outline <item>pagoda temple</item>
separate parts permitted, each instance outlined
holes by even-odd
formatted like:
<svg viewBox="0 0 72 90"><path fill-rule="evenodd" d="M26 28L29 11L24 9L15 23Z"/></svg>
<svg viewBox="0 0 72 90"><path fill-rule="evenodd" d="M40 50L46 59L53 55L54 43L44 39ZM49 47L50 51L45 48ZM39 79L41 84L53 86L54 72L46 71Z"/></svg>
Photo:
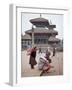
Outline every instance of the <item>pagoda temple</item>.
<svg viewBox="0 0 72 90"><path fill-rule="evenodd" d="M60 41L57 37L56 39L56 35L58 35L58 32L55 30L53 29L56 28L56 25L54 25L51 23L46 19L41 17L41 14L39 18L37 18L31 19L30 22L32 24L32 28L29 30L25 31L25 35L23 36L22 37L22 47L26 47L30 46L33 47L31 46L44 47L48 47L54 44L58 44Z"/></svg>

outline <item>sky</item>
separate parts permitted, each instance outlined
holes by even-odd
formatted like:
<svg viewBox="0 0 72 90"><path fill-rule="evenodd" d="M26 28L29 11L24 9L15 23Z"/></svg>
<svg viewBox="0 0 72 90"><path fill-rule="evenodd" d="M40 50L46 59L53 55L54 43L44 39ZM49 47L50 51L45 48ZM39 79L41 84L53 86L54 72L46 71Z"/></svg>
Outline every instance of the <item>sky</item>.
<svg viewBox="0 0 72 90"><path fill-rule="evenodd" d="M58 35L56 37L60 39L63 39L63 15L59 14L61 15L57 14L41 14L41 17L46 19L50 22L50 20L52 24L56 25L56 29L55 27L54 30L58 31ZM22 34L24 35L26 30L28 30L32 28L32 25L29 20L31 19L38 18L40 17L40 14L36 13L22 13L22 21L21 19L22 25Z"/></svg>

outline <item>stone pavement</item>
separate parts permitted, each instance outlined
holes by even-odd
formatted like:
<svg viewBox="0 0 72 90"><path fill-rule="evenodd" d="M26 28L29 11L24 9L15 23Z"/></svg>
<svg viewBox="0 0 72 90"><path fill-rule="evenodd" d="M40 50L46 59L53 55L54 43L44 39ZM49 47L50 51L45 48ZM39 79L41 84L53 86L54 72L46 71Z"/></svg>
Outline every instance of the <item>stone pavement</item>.
<svg viewBox="0 0 72 90"><path fill-rule="evenodd" d="M38 67L36 64L35 69L31 69L29 63L29 57L31 56L28 56L26 51L22 51L21 58L21 76L23 77L27 77L40 76L41 71L39 69L38 71ZM63 53L61 52L57 52L55 56L50 58L52 59L52 61L51 65L55 67L51 69L50 69L49 73L44 73L43 76L52 76L59 75L63 75ZM37 54L39 53L37 52L36 60L38 63L39 58L41 54ZM43 52L42 54L44 54Z"/></svg>

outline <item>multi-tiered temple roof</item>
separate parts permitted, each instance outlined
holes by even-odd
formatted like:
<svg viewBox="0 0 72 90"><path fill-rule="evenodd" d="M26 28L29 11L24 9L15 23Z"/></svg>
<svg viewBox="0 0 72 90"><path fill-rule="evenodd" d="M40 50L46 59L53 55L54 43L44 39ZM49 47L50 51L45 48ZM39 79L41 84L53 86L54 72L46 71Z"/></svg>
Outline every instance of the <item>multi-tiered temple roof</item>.
<svg viewBox="0 0 72 90"><path fill-rule="evenodd" d="M42 33L53 34L58 35L58 32L55 30L50 30L47 28L34 28L34 33ZM32 29L28 30L24 33L32 34L30 33L32 33Z"/></svg>
<svg viewBox="0 0 72 90"><path fill-rule="evenodd" d="M40 16L39 18L31 19L30 22L31 23L36 27L31 29L29 30L28 30L24 33L29 34L31 35L34 29L34 34L46 34L50 36L49 40L47 41L50 42L54 42L52 43L56 42L59 42L59 38L58 40L55 36L59 34L58 33L56 30L53 29L56 28L56 25L50 24L50 23L47 19L43 18Z"/></svg>
<svg viewBox="0 0 72 90"><path fill-rule="evenodd" d="M31 19L30 22L37 27L47 27L45 26L49 25L49 21L46 19L40 17L40 18Z"/></svg>
<svg viewBox="0 0 72 90"><path fill-rule="evenodd" d="M37 27L45 27L52 28L56 28L56 25L50 25L49 21L47 19L40 17L39 18L31 19L30 22Z"/></svg>

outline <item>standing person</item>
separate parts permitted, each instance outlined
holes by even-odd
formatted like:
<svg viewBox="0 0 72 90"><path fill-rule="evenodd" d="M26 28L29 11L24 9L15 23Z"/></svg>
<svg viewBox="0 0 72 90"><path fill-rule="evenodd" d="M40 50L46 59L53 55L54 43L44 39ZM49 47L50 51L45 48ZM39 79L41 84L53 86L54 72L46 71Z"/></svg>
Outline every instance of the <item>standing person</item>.
<svg viewBox="0 0 72 90"><path fill-rule="evenodd" d="M35 47L31 50L29 63L31 65L31 69L34 69L34 65L38 64L37 63L35 59L36 58L36 54L37 48Z"/></svg>
<svg viewBox="0 0 72 90"><path fill-rule="evenodd" d="M56 54L55 49L55 48L53 48L53 56L55 56L55 52Z"/></svg>
<svg viewBox="0 0 72 90"><path fill-rule="evenodd" d="M42 53L41 48L39 48L39 53Z"/></svg>
<svg viewBox="0 0 72 90"><path fill-rule="evenodd" d="M46 56L46 58L49 62L50 64L51 62L50 56L51 54L47 48L46 53L45 58Z"/></svg>

